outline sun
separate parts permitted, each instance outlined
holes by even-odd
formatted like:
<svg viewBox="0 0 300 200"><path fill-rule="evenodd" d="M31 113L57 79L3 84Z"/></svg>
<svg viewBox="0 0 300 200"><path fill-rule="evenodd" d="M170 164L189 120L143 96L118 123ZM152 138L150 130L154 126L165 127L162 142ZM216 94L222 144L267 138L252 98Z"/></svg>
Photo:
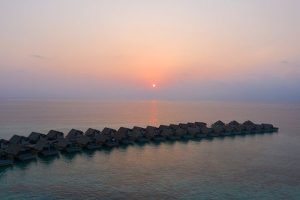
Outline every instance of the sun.
<svg viewBox="0 0 300 200"><path fill-rule="evenodd" d="M156 84L154 82L152 85L153 88L156 88Z"/></svg>

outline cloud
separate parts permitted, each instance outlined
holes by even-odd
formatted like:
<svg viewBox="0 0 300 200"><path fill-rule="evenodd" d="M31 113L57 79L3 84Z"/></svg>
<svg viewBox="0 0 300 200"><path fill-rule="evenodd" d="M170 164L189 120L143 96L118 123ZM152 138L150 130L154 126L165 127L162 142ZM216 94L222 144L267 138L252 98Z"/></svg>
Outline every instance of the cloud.
<svg viewBox="0 0 300 200"><path fill-rule="evenodd" d="M281 60L280 63L283 64L289 64L289 61L287 60Z"/></svg>
<svg viewBox="0 0 300 200"><path fill-rule="evenodd" d="M29 56L36 59L44 60L42 59L46 59L46 57L42 55L36 54L34 54L32 55Z"/></svg>

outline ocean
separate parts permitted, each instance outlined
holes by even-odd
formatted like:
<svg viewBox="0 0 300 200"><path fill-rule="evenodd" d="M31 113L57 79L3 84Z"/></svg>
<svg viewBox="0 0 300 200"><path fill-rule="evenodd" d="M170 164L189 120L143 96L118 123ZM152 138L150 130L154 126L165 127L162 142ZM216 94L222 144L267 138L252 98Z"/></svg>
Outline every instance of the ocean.
<svg viewBox="0 0 300 200"><path fill-rule="evenodd" d="M157 144L153 143L93 151L84 151L78 154L69 155L63 154L54 158L40 158L35 161L17 164L10 167L0 168L0 199L50 199L180 199L209 199L214 200L233 199L300 199L300 104L259 103L203 101L161 101L157 100L141 101L31 101L0 101L0 138L9 139L13 134L28 135L33 131L46 133L51 129L59 130L66 133L72 128L83 130L90 128L102 129L106 127L117 128L121 126L132 127L136 125L141 126L200 121L210 124L218 120L229 122L234 119L240 122L248 120L258 123L267 122L279 127L279 133L261 134L186 141L166 142Z"/></svg>

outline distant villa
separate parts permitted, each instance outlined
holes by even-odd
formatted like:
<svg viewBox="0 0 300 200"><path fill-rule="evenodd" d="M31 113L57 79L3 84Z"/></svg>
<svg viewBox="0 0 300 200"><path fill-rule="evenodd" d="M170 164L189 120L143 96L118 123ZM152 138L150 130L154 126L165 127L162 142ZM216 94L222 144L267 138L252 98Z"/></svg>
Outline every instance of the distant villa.
<svg viewBox="0 0 300 200"><path fill-rule="evenodd" d="M160 125L159 127L149 126L145 128L135 126L131 129L125 127L121 127L117 130L110 128L105 128L101 131L95 129L89 128L85 133L80 130L73 129L65 136L61 131L51 130L47 134L32 132L28 137L16 135L14 135L8 140L0 139L0 166L4 166L11 165L17 161L23 161L37 159L38 156L44 157L55 156L59 155L59 153L73 153L82 151L83 149L94 150L104 148L113 148L122 145L131 145L135 143L161 142L169 140L173 141L180 140L198 140L206 138L220 137L252 134L273 133L279 130L271 124L256 124L248 120L241 124L235 120L227 124L219 120L208 127L205 122L184 123L165 125Z"/></svg>

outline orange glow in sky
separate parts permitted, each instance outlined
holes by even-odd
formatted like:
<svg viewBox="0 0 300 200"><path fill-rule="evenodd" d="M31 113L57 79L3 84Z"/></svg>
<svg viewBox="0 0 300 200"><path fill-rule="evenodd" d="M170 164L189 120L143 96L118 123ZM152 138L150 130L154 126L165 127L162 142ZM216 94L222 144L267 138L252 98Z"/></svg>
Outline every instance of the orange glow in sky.
<svg viewBox="0 0 300 200"><path fill-rule="evenodd" d="M298 0L283 3L279 0L251 1L206 1L185 0L177 1L149 1L131 0L130 4L125 1L77 1L71 3L54 1L40 1L28 0L32 2L0 1L0 98L19 97L82 97L95 96L101 98L118 94L132 98L147 96L151 90L157 96L180 98L184 96L188 98L202 97L206 95L216 96L237 94L237 89L246 93L247 89L258 95L268 96L265 91L274 91L275 97L288 96L299 90L300 74L300 44L299 40L300 26L292 23L300 17ZM287 87L289 93L278 94L279 89L275 86ZM261 84L270 84L260 89L263 91L257 91Z"/></svg>

